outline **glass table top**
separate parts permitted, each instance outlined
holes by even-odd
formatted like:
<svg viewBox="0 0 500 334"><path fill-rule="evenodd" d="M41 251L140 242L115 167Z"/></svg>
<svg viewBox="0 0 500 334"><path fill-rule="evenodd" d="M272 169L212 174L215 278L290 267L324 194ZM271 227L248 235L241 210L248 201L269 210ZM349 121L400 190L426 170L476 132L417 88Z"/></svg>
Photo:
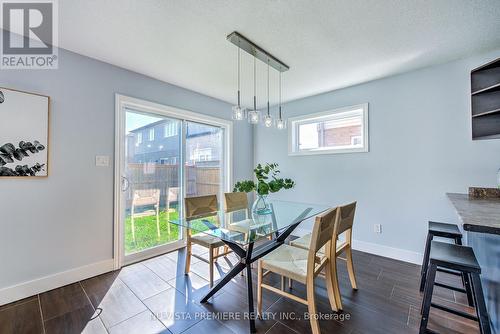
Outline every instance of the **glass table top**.
<svg viewBox="0 0 500 334"><path fill-rule="evenodd" d="M242 245L246 245L284 230L292 225L296 224L313 217L331 208L325 205L321 205L275 200L268 200L270 207L269 212L258 213L254 213L250 208L248 217L238 217L238 213L226 214L221 210L217 216L197 219L187 221L183 219L171 220L171 223L190 229L192 235L207 235Z"/></svg>

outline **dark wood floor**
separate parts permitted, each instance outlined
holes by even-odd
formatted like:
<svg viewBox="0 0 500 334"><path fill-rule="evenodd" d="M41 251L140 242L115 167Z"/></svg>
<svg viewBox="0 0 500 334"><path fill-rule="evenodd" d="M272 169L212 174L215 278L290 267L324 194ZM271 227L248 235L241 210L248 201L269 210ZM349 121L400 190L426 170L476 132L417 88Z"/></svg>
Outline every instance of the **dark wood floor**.
<svg viewBox="0 0 500 334"><path fill-rule="evenodd" d="M184 277L184 252L172 253L124 268L120 271L109 273L51 291L0 307L0 333L123 333L221 333L225 334L248 333L248 321L243 318L247 305L245 276L238 276L206 304L200 304L199 299L208 290L208 264L194 261L191 274ZM318 311L334 320L321 320L321 333L353 333L386 334L417 333L421 297L418 288L419 266L355 251L354 255L359 291L353 291L350 287L345 264L339 264L342 298L345 312L337 314L331 311L322 279L317 280ZM310 333L309 321L303 319L307 307L264 290L264 307L268 313L268 319L257 321L258 333L285 334ZM476 323L438 310L432 310L429 324L430 328L441 333L479 333ZM466 305L465 295L436 287L434 298L441 303L473 313ZM228 261L220 258L218 270L222 273L227 271L234 259L230 257ZM292 289L296 295L305 296L305 287L297 282ZM458 284L457 278L441 275L440 280ZM271 275L265 279L271 284L279 285L279 278ZM201 255L204 249L196 249Z"/></svg>

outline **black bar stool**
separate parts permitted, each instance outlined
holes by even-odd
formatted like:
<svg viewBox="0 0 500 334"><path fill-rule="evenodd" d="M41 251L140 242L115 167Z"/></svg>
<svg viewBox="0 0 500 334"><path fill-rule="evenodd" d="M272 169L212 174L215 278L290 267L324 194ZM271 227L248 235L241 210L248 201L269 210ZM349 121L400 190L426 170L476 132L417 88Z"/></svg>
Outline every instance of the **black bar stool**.
<svg viewBox="0 0 500 334"><path fill-rule="evenodd" d="M431 241L430 258L430 264L427 276L421 311L422 315L419 333L427 333L427 325L431 306L447 312L473 320L478 321L481 334L491 334L490 322L485 303L480 277L481 269L471 247L464 246L434 241ZM432 303L432 297L436 274L439 267L460 272L471 278L472 284L472 290L477 317L455 309L448 308L442 305Z"/></svg>
<svg viewBox="0 0 500 334"><path fill-rule="evenodd" d="M429 256L432 239L436 236L453 240L456 245L462 245L462 234L457 225L452 224L429 221L429 226L423 261L421 270L420 291L423 292L425 287L427 274L429 263ZM464 288L459 288L441 283L435 283L435 285L456 291L466 293L469 306L473 306L473 302L472 293L470 285L470 281L468 275L451 270L448 270L444 268L439 268L436 270L454 275L458 275L462 276L462 281Z"/></svg>

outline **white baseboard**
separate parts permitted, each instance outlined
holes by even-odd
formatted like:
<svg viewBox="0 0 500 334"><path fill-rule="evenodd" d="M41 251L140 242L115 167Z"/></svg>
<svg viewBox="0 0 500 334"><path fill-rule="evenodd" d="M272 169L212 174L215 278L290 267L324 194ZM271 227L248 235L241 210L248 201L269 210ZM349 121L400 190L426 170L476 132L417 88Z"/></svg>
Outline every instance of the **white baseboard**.
<svg viewBox="0 0 500 334"><path fill-rule="evenodd" d="M353 249L368 253L390 258L402 261L421 265L423 258L423 254L416 252L382 245L363 241L357 240L353 240Z"/></svg>
<svg viewBox="0 0 500 334"><path fill-rule="evenodd" d="M353 249L361 251L368 253L390 258L402 261L420 265L422 262L423 254L416 252L382 245L358 240L353 240ZM311 230L306 228L301 228L300 226L293 231L292 235L299 237L311 233Z"/></svg>
<svg viewBox="0 0 500 334"><path fill-rule="evenodd" d="M80 267L25 282L12 286L0 289L0 306L6 304L25 298L47 291L101 274L112 271L114 267L114 260L112 259L107 260Z"/></svg>

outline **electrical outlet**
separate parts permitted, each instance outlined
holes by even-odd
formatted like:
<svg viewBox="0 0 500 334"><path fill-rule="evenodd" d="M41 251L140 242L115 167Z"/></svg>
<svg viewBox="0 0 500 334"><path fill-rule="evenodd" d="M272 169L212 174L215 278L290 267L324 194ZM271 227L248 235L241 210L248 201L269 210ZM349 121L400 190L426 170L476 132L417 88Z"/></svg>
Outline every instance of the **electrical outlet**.
<svg viewBox="0 0 500 334"><path fill-rule="evenodd" d="M374 224L374 232L377 233L382 233L382 228L381 224Z"/></svg>
<svg viewBox="0 0 500 334"><path fill-rule="evenodd" d="M95 165L99 167L109 167L110 161L110 157L108 156L97 155L95 158Z"/></svg>

